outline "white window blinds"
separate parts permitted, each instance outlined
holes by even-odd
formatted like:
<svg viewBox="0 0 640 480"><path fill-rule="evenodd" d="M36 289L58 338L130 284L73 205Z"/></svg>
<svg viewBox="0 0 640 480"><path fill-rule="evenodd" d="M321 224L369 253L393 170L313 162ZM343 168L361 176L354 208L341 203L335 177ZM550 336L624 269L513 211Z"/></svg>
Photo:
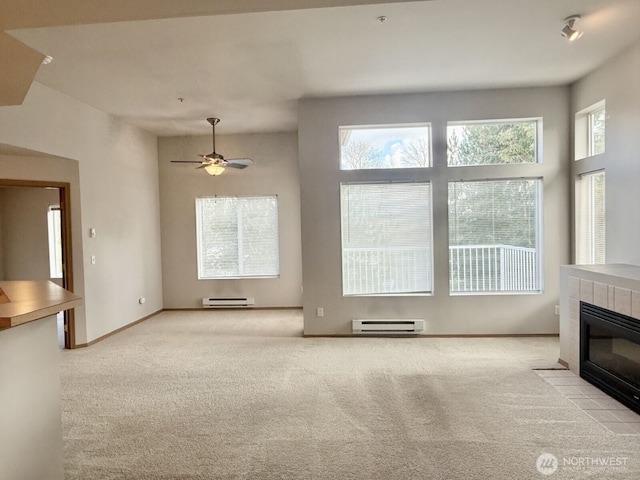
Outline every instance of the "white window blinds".
<svg viewBox="0 0 640 480"><path fill-rule="evenodd" d="M253 277L274 277L279 275L278 220L277 196L262 196L260 197L208 197L196 199L197 244L198 262L198 278L203 279Z"/></svg>
<svg viewBox="0 0 640 480"><path fill-rule="evenodd" d="M341 184L343 294L349 295L425 294L432 291L432 233L431 210L431 188L429 183L369 183L365 184Z"/></svg>
<svg viewBox="0 0 640 480"><path fill-rule="evenodd" d="M539 217L541 181L537 179L515 179L461 182L449 182L449 247L450 293L479 292L540 292L539 267Z"/></svg>
<svg viewBox="0 0 640 480"><path fill-rule="evenodd" d="M605 210L605 171L598 171L585 174L579 176L576 187L577 202L576 249L576 264L605 264L606 219Z"/></svg>

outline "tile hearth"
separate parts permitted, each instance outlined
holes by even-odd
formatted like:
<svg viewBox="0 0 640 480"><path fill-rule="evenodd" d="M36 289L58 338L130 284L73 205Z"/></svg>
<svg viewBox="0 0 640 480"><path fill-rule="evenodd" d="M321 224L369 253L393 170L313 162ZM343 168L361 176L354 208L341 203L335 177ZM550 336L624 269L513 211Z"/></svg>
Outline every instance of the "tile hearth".
<svg viewBox="0 0 640 480"><path fill-rule="evenodd" d="M640 435L640 416L569 370L536 370L535 373L552 385L563 395L592 418L613 433L625 435Z"/></svg>
<svg viewBox="0 0 640 480"><path fill-rule="evenodd" d="M579 375L580 312L580 301L636 318L640 323L640 267L634 265L618 264L609 265L571 265L561 267L560 324L560 359L569 366L570 370Z"/></svg>

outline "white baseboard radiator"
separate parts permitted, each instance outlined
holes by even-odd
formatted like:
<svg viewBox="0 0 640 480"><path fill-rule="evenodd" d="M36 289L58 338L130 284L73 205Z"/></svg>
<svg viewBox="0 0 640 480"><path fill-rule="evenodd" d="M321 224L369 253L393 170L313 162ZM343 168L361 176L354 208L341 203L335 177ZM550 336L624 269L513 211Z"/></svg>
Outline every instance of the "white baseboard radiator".
<svg viewBox="0 0 640 480"><path fill-rule="evenodd" d="M353 334L376 334L380 335L385 334L393 335L400 334L416 334L424 331L425 327L425 320L421 319L352 319L352 330Z"/></svg>
<svg viewBox="0 0 640 480"><path fill-rule="evenodd" d="M206 297L202 299L202 303L204 308L240 308L253 307L255 303L254 297Z"/></svg>

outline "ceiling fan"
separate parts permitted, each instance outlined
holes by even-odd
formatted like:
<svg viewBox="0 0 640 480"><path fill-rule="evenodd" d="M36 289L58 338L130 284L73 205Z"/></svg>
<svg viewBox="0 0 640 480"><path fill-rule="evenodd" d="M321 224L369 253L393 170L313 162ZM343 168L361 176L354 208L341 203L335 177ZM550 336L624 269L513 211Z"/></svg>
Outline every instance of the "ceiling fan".
<svg viewBox="0 0 640 480"><path fill-rule="evenodd" d="M204 155L200 155L201 160L182 160L184 161L176 160L172 161L172 163L198 163L202 164L198 168L203 168L209 174L213 176L221 175L227 167L239 169L243 169L252 164L252 160L248 158L243 158L225 159L222 155L217 153L215 149L215 126L220 122L220 118L207 118L207 120L212 126L213 151L211 153Z"/></svg>

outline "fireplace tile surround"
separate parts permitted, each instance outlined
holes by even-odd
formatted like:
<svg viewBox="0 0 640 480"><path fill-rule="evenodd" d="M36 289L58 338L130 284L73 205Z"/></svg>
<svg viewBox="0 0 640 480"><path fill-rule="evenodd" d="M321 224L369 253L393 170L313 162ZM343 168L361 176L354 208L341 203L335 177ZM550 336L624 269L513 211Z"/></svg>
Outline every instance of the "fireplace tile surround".
<svg viewBox="0 0 640 480"><path fill-rule="evenodd" d="M573 372L579 376L580 370L580 301L585 302L635 318L640 322L640 266L624 264L608 264L604 265L574 265L560 266L560 362L566 365Z"/></svg>

